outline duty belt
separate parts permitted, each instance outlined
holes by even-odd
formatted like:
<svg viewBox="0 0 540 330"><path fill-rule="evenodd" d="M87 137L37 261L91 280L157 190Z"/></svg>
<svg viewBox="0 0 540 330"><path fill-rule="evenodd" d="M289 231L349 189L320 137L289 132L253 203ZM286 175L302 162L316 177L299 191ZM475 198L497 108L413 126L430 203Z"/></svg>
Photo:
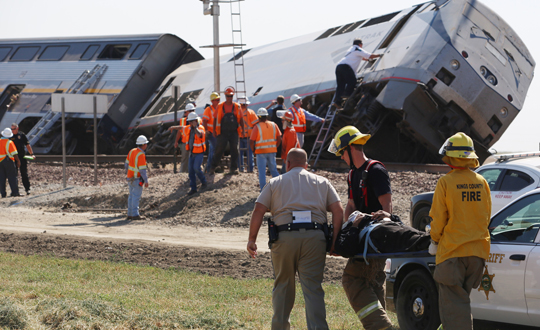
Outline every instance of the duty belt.
<svg viewBox="0 0 540 330"><path fill-rule="evenodd" d="M283 231L297 231L301 229L312 230L310 229L315 229L324 230L323 228L323 224L313 222L311 223L300 223L294 224L296 223L290 223L278 226L277 225L278 232Z"/></svg>

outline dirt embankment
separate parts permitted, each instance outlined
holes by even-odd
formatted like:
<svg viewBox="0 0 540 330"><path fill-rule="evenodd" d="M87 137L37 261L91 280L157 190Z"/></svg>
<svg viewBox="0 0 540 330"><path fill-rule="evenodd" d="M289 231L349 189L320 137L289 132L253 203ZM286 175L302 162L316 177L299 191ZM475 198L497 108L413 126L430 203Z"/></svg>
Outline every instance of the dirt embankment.
<svg viewBox="0 0 540 330"><path fill-rule="evenodd" d="M187 174L173 174L171 165L152 167L149 171L150 187L144 190L140 205L146 218L138 221L125 221L125 211L128 193L124 178L124 169L120 166L100 166L98 174L100 184L93 187L93 167L85 165L67 166L68 188L62 189L62 166L31 164L29 169L32 186L32 194L24 197L0 199L0 206L3 210L0 215L0 250L28 255L35 254L54 255L60 257L120 261L166 268L176 267L199 271L213 275L230 276L237 278L272 277L269 253L261 253L257 259L250 259L245 251L251 213L259 191L257 173L231 176L218 174L209 181L208 188L192 196L188 196L189 182ZM391 172L394 213L399 214L404 222L408 222L411 197L418 193L433 190L440 175L414 172ZM345 204L347 200L346 174L318 170L317 174L327 177L335 187ZM328 258L325 281L338 281L346 259L338 258ZM261 228L258 244L261 252L267 251L266 228Z"/></svg>

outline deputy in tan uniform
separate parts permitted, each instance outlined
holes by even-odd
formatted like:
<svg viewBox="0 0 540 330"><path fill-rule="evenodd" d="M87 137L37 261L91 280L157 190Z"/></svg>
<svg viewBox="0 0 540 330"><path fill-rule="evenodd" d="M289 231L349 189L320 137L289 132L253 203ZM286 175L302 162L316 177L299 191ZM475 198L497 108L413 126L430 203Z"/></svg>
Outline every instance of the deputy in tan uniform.
<svg viewBox="0 0 540 330"><path fill-rule="evenodd" d="M287 173L272 179L264 187L258 198L252 215L247 250L254 259L257 254L256 240L265 212L270 211L280 236L271 246L271 255L274 272L274 288L272 294L273 313L271 329L290 329L289 317L295 301L295 276L297 272L304 293L307 324L307 329L328 329L322 284L326 255L326 239L322 229L327 220L327 211L331 211L334 228L334 240L337 236L337 232L341 227L343 216L343 209L337 192L327 179L307 171L307 154L303 149L293 148L288 154L286 163Z"/></svg>
<svg viewBox="0 0 540 330"><path fill-rule="evenodd" d="M430 253L436 255L436 267L433 276L439 287L439 312L442 324L439 329L450 330L460 330L473 329L469 294L473 288L477 288L480 284L486 260L489 256L490 246L490 235L488 229L491 210L491 198L489 186L484 178L470 169L479 166L472 139L465 134L460 132L454 135L447 140L441 149L442 160L452 168L449 173L439 179L434 195L430 215L433 220L431 224L431 233L432 243L429 249Z"/></svg>

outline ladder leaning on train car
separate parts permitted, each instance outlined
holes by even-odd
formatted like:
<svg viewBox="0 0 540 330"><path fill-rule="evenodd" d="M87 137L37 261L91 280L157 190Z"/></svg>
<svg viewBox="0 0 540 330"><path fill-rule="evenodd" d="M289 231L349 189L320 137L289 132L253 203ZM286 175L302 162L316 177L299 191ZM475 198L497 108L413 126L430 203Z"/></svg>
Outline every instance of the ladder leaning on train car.
<svg viewBox="0 0 540 330"><path fill-rule="evenodd" d="M34 146L42 136L46 134L50 128L54 125L61 116L61 112L55 112L51 109L41 118L27 134L29 143L34 148L34 152L47 154L53 146L49 146L42 148ZM104 74L108 67L106 64L101 65L97 64L92 70L85 70L79 77L64 93L67 94L82 94L87 89L97 82Z"/></svg>

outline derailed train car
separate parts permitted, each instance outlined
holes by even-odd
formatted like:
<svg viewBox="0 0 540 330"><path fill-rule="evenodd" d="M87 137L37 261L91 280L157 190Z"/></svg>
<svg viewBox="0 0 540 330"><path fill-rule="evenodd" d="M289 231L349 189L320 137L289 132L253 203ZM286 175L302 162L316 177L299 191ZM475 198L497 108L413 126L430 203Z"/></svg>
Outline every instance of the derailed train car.
<svg viewBox="0 0 540 330"><path fill-rule="evenodd" d="M35 153L61 153L61 130L59 116L51 111L51 93L87 94L99 94L108 96L108 112L100 117L99 131L100 135L100 153L113 153L120 139L124 136L129 124L167 75L183 64L204 59L201 55L188 44L176 36L169 34L145 35L32 39L12 39L0 40L0 128L9 127L11 123L18 123L23 132L29 132L35 126L41 126L45 128L31 140ZM91 114L76 113L67 115L67 127L68 153L89 154L93 152L92 136L93 122Z"/></svg>
<svg viewBox="0 0 540 330"><path fill-rule="evenodd" d="M368 155L384 161L407 162L437 162L437 150L447 137L458 131L467 132L473 139L482 159L488 155L487 151L501 136L522 108L532 79L535 63L526 46L507 23L481 2L473 0L440 0L428 2L378 17L366 19L280 42L244 50L245 79L252 108L265 106L278 95L290 96L294 93L304 97L303 106L312 112L324 117L335 91L335 66L356 38L361 38L367 51L385 55L374 61L366 62L358 69L359 85L343 110L337 115L332 128L334 132L342 126L352 124L374 136L367 149ZM121 145L130 146L139 132L154 136L153 149L160 153L172 153L173 137L167 134L166 127L172 125L175 103L172 97L172 86L179 86L182 93L176 109L182 109L189 97L197 101L197 113L201 114L213 88L213 60L202 60L183 65L164 80L161 86L129 125L130 132ZM221 56L221 86L235 85L233 57ZM305 149L309 149L319 129L316 125L306 137Z"/></svg>

